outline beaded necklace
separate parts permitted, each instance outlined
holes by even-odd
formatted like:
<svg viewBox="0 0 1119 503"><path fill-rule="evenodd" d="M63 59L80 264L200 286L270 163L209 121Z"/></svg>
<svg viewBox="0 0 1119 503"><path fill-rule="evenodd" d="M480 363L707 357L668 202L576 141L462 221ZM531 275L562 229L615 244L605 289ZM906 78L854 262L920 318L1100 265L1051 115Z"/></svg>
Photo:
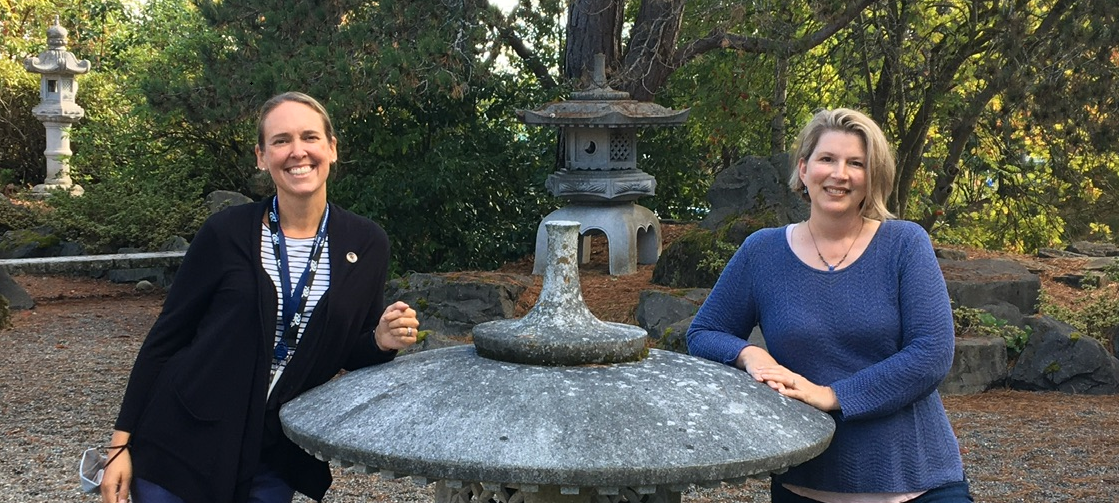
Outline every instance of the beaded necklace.
<svg viewBox="0 0 1119 503"><path fill-rule="evenodd" d="M837 263L833 264L828 263L820 251L817 244L810 224L806 221L804 222L810 234L811 239L818 256L821 261L827 268L829 272L832 272L844 262L861 234L864 226L865 226L865 218L862 218L859 231L849 247L847 251Z"/></svg>

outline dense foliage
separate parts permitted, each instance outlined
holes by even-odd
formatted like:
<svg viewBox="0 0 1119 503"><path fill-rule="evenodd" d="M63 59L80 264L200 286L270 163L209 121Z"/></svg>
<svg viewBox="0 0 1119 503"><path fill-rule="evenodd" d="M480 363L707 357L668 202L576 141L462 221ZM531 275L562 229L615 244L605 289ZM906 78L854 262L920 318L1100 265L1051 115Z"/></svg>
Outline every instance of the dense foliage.
<svg viewBox="0 0 1119 503"><path fill-rule="evenodd" d="M45 145L45 131L41 123L32 115L31 110L39 101L39 77L25 71L22 64L8 59L0 59L0 186L19 181L32 181L41 180L44 162L42 150Z"/></svg>
<svg viewBox="0 0 1119 503"><path fill-rule="evenodd" d="M98 247L147 245L173 233L189 237L197 225L203 195L218 188L264 197L268 190L254 175L255 113L259 104L275 93L297 89L321 98L336 121L342 160L331 188L332 199L383 224L393 239L396 271L490 268L530 252L537 223L561 202L545 193L542 181L556 168L555 131L526 128L516 120L516 109L534 108L581 85L580 72L593 52L606 52L613 86L673 108L693 110L684 128L642 131L639 167L657 177L657 195L640 201L665 218L695 219L704 214L706 188L714 174L744 156L786 151L797 128L818 107L855 106L870 112L897 142L900 174L893 206L904 217L921 222L941 241L1022 251L1087 237L1110 239L1119 217L1114 198L1119 172L1114 144L1119 103L1112 92L1119 67L1119 6L1108 0L855 1L731 2L720 0L522 0L505 13L482 0L438 2L344 0L297 2L278 0L10 0L0 3L0 180L30 187L41 180L43 129L28 111L38 100L37 77L22 71L22 59L45 48L45 31L56 13L70 32L70 51L94 63L94 72L80 77L79 102L88 113L72 130L74 179L86 189L85 201L55 201L58 226Z"/></svg>

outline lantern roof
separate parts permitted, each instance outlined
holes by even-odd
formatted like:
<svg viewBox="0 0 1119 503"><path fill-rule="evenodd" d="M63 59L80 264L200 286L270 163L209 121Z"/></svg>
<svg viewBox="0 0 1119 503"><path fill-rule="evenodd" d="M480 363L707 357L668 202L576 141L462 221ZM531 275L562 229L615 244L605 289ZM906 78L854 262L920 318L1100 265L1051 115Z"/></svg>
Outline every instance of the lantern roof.
<svg viewBox="0 0 1119 503"><path fill-rule="evenodd" d="M78 60L75 55L69 52L66 47L68 31L59 24L58 17L56 16L54 25L47 30L48 40L48 48L36 57L29 57L24 60L25 69L31 73L48 74L73 75L87 73L91 66L89 60Z"/></svg>
<svg viewBox="0 0 1119 503"><path fill-rule="evenodd" d="M605 57L599 53L595 58L591 85L587 90L573 93L568 100L552 102L534 110L517 110L518 118L528 125L551 126L563 127L568 126L617 128L645 126L661 127L682 125L687 119L691 109L673 110L654 103L633 100L627 92L614 90L607 84L605 76Z"/></svg>

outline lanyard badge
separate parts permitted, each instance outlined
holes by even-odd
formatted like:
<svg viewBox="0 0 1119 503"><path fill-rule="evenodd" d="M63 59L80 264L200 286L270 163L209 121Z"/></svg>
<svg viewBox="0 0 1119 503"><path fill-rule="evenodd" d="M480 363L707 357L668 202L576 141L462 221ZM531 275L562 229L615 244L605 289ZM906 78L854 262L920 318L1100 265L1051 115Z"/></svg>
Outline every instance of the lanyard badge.
<svg viewBox="0 0 1119 503"><path fill-rule="evenodd" d="M320 264L321 253L327 236L326 230L329 213L329 204L325 209L320 221L318 231L314 239L307 265L293 289L292 287L285 239L279 224L278 195L273 200L268 217L276 266L279 273L283 300L282 320L284 329L283 334L274 347L273 359L277 362L281 362L288 358L289 349L296 345L298 332L302 319L302 314L310 294L312 282Z"/></svg>

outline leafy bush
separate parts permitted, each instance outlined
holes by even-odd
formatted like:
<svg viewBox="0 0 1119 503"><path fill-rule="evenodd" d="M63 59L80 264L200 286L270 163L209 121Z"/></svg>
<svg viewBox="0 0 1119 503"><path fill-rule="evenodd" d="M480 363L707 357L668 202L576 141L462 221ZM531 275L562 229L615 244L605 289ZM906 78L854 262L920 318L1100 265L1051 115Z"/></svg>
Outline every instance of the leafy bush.
<svg viewBox="0 0 1119 503"><path fill-rule="evenodd" d="M1082 334L1093 338L1101 342L1108 348L1112 347L1113 330L1119 326L1119 292L1112 288L1091 288L1085 290L1085 295L1074 299L1072 307L1068 307L1057 304L1049 296L1042 294L1041 299L1041 312L1054 318L1069 324L1075 328Z"/></svg>
<svg viewBox="0 0 1119 503"><path fill-rule="evenodd" d="M5 201L0 204L0 233L18 229L28 229L40 226L46 223L46 216L41 204L34 204L12 203Z"/></svg>
<svg viewBox="0 0 1119 503"><path fill-rule="evenodd" d="M1119 282L1119 259L1113 259L1110 264L1103 268L1102 272L1104 276L1109 280L1113 282Z"/></svg>
<svg viewBox="0 0 1119 503"><path fill-rule="evenodd" d="M438 131L439 141L433 141L430 149L418 149L410 156L369 156L364 163L372 169L362 173L356 169L339 177L331 187L331 199L382 224L393 240L393 267L395 271L441 271L494 268L507 261L519 259L532 251L538 223L557 203L544 193L544 171L529 145L509 144L494 130L482 123L476 122Z"/></svg>
<svg viewBox="0 0 1119 503"><path fill-rule="evenodd" d="M85 194L80 197L53 196L46 201L53 210L48 219L50 224L66 238L81 242L90 250L113 252L122 247L134 247L153 251L176 234L190 240L206 217L206 208L197 193L198 181L181 176L174 176L168 172L169 176L151 177L123 177L111 178L85 188Z"/></svg>
<svg viewBox="0 0 1119 503"><path fill-rule="evenodd" d="M11 183L21 183L32 184L41 182L45 176L45 127L31 113L32 108L39 103L39 76L27 72L20 62L0 58L0 185Z"/></svg>
<svg viewBox="0 0 1119 503"><path fill-rule="evenodd" d="M1025 329L1008 324L1007 320L997 318L985 310L963 306L957 306L952 309L955 326L955 331L958 336L1000 337L1005 341L1008 354L1008 359L1013 360L1022 352L1029 340L1032 330L1029 326Z"/></svg>
<svg viewBox="0 0 1119 503"><path fill-rule="evenodd" d="M703 155L701 151L675 128L642 129L639 133L638 153L640 157L637 168L648 173L656 178L656 195L636 202L652 210L662 219L675 219L687 221L699 220L706 214L708 204L706 200L707 191L714 176L701 162Z"/></svg>

